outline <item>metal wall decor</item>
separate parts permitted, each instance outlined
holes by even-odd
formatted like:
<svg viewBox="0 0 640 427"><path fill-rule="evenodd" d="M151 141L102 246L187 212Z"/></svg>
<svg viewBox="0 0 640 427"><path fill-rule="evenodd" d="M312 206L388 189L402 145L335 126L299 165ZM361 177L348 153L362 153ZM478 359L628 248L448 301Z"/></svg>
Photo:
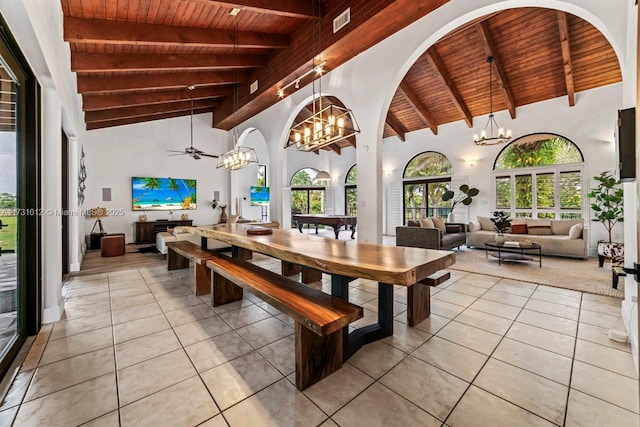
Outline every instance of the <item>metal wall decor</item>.
<svg viewBox="0 0 640 427"><path fill-rule="evenodd" d="M82 206L85 199L84 192L86 186L85 181L87 177L85 162L84 160L85 156L84 150L82 145L81 150L81 155L79 172L78 181L78 206Z"/></svg>

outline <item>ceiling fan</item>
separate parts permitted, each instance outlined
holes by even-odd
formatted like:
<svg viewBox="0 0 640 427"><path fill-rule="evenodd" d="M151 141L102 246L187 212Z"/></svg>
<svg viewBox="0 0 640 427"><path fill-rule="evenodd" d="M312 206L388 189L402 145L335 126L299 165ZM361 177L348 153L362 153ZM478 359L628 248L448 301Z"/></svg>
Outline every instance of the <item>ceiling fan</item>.
<svg viewBox="0 0 640 427"><path fill-rule="evenodd" d="M193 96L191 96L191 104L190 127L190 146L185 148L184 150L167 150L168 152L179 153L177 154L168 154L171 156L188 155L197 160L205 157L218 158L218 155L208 154L201 150L200 150L193 146ZM189 91L193 91L195 88L194 84L187 87Z"/></svg>

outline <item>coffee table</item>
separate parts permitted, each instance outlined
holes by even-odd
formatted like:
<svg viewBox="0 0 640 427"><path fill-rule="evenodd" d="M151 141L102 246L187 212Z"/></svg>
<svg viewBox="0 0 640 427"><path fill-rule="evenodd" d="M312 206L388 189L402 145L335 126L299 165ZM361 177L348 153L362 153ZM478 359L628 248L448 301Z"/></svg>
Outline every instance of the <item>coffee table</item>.
<svg viewBox="0 0 640 427"><path fill-rule="evenodd" d="M498 259L499 265L505 260L512 261L538 261L540 268L542 259L541 252L541 245L534 243L524 244L520 242L520 246L515 246L500 244L494 241L487 241L485 244L485 252L486 258L490 255Z"/></svg>

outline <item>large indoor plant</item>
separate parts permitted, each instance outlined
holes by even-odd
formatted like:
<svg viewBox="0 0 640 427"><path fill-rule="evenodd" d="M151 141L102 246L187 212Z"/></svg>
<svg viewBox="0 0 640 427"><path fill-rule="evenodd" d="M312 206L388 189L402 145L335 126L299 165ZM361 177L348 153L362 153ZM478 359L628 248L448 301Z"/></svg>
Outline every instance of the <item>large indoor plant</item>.
<svg viewBox="0 0 640 427"><path fill-rule="evenodd" d="M452 200L451 205L451 210L448 218L448 222L454 222L453 214L455 207L461 204L467 206L471 204L473 200L472 198L479 194L479 190L476 188L472 188L465 184L464 184L459 187L459 191L457 195L451 190L447 190L443 195L441 200L446 201Z"/></svg>
<svg viewBox="0 0 640 427"><path fill-rule="evenodd" d="M610 257L615 252L620 253L623 249L623 243L612 242L612 230L616 224L624 221L623 200L623 190L620 186L620 181L611 175L609 171L604 171L593 178L599 183L597 187L591 189L587 196L593 200L591 207L595 216L592 220L597 222L601 222L606 229L608 234L608 241L598 241L598 254L600 258L600 266L602 266L604 257Z"/></svg>
<svg viewBox="0 0 640 427"><path fill-rule="evenodd" d="M497 243L502 244L506 239L503 233L508 230L511 225L511 220L508 214L503 211L493 211L493 216L490 220L494 223L494 228L497 233L495 240Z"/></svg>

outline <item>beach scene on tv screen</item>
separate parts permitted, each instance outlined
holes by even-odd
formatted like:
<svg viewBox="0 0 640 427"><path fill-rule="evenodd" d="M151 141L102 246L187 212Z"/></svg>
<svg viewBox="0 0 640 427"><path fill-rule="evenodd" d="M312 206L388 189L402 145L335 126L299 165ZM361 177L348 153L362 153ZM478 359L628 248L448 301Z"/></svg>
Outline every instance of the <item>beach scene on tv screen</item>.
<svg viewBox="0 0 640 427"><path fill-rule="evenodd" d="M196 180L192 179L162 178L142 177L132 177L132 188L133 210L191 210L196 209Z"/></svg>

